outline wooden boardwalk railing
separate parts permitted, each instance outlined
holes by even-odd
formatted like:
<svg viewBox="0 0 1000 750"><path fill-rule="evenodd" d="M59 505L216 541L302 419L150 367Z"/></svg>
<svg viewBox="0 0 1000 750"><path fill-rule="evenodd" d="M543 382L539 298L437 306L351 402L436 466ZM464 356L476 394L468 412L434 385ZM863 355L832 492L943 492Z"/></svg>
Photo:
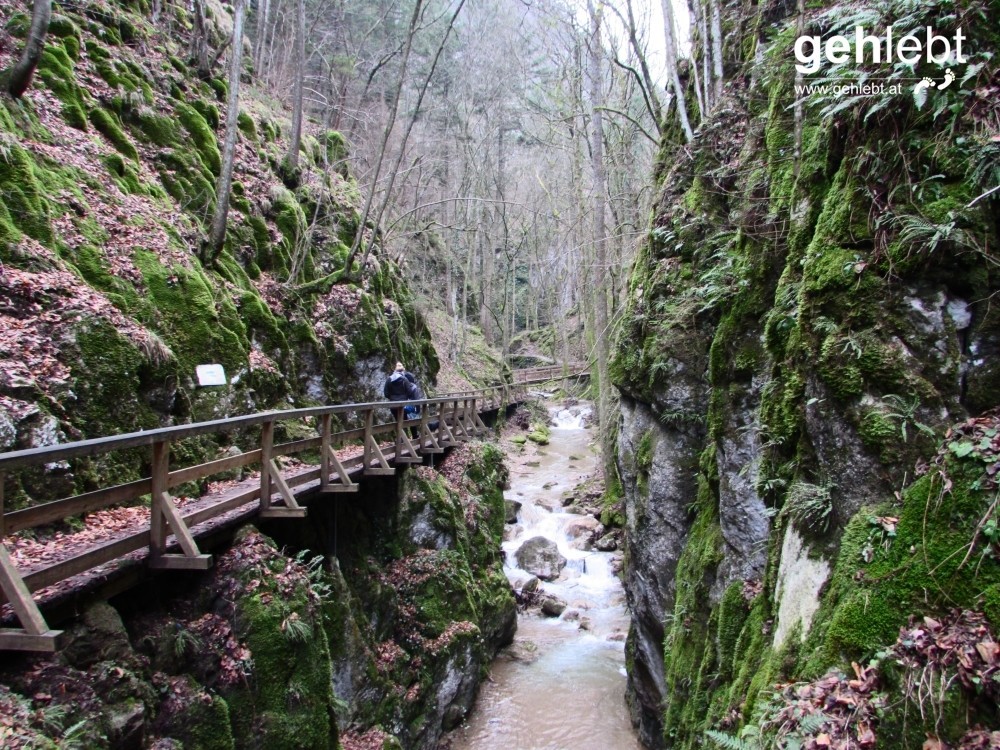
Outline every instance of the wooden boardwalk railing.
<svg viewBox="0 0 1000 750"><path fill-rule="evenodd" d="M318 480L320 493L356 492L359 488L348 469L361 467L363 475L388 475L394 473L393 464L423 462L423 454L436 453L487 431L479 413L509 402L507 385L392 405L393 422L377 423L377 412L388 412L388 402L351 404L269 412L61 444L0 454L0 590L19 620L21 627L0 629L0 650L51 651L57 649L60 632L50 629L31 593L134 551L148 548L148 565L155 569L205 570L211 565L211 556L201 552L190 528L257 500L259 518L304 517L307 509L299 505L292 488ZM2 478L7 472L142 447L151 449L150 477L18 510L4 511ZM10 534L118 504L136 501L150 495L149 527L24 574L18 570L3 540ZM241 454L186 467L171 466L171 445L186 438L227 432L259 426L260 446ZM183 513L169 493L172 488L253 464L260 467L260 485L231 494L199 509ZM315 437L274 444L275 425L294 420L312 420L318 433ZM292 476L284 476L276 459L308 451L319 451L320 465ZM363 426L334 433L332 429L335 414L353 418ZM334 447L360 440L359 452L346 459L339 457ZM403 405L420 405L420 418L405 420ZM168 552L168 533L173 535L180 552ZM389 438L394 446L383 447Z"/></svg>
<svg viewBox="0 0 1000 750"><path fill-rule="evenodd" d="M580 377L589 376L589 368L586 362L575 362L571 363L565 363L542 367L519 369L513 371L513 382L518 385L527 384L542 383L569 377Z"/></svg>

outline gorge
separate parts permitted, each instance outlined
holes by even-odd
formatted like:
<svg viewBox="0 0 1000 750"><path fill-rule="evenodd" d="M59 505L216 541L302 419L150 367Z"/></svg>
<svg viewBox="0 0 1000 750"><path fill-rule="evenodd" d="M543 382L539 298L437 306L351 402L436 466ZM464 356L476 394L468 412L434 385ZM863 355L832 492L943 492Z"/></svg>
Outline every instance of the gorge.
<svg viewBox="0 0 1000 750"><path fill-rule="evenodd" d="M302 448L274 470L318 465L320 434L341 433L370 472L360 493L310 503L302 520L260 518L218 536L209 572L143 572L136 586L75 597L57 613L44 591L33 593L68 639L54 655L3 652L0 668L0 745L6 748L481 748L494 747L972 749L1000 747L1000 257L1000 8L995 0L707 0L669 1L259 0L38 0L0 6L0 454L250 415L347 404L343 413L280 423L272 439ZM45 564L45 546L83 544L128 522L150 525L149 497L90 508L87 494L154 480L156 456L139 447L110 454L89 453L3 474L0 513L4 601L13 599L17 575ZM494 387L501 396L486 433L389 468L370 464L373 421L391 424L396 412L376 404L397 361L429 397ZM173 472L221 461L228 470L170 488L186 504L228 482L261 485L266 429L253 425L176 441L167 462ZM13 527L18 513L76 496L87 509L35 528ZM527 367L553 368L544 385L517 386ZM2 628L25 626L5 603Z"/></svg>

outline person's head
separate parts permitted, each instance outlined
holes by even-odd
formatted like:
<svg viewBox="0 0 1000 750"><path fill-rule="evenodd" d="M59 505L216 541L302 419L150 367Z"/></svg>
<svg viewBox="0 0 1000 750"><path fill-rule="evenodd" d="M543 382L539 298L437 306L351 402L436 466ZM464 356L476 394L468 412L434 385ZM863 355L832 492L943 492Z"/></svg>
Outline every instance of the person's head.
<svg viewBox="0 0 1000 750"><path fill-rule="evenodd" d="M398 361L395 365L395 372L400 372L400 373L405 371L405 368L403 364L399 362Z"/></svg>

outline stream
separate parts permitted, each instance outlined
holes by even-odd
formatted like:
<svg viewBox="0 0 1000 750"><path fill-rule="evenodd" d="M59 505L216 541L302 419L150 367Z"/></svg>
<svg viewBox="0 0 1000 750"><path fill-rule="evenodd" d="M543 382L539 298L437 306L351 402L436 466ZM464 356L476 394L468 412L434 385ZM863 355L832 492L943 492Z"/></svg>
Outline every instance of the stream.
<svg viewBox="0 0 1000 750"><path fill-rule="evenodd" d="M597 456L591 444L592 432L583 426L591 407L582 403L569 409L551 409L550 443L545 447L527 443L523 454L510 456L511 486L504 497L523 503L511 535L503 545L507 558L505 571L516 589L532 576L516 566L515 553L525 540L541 535L556 543L568 563L557 580L543 582L540 589L565 601L569 605L559 618L543 616L536 606L520 614L514 643L496 658L465 726L452 734L451 748L459 750L643 750L631 727L625 702L624 640L629 623L620 582L611 569L615 553L576 549L569 531L583 516L564 511L559 501L597 468Z"/></svg>

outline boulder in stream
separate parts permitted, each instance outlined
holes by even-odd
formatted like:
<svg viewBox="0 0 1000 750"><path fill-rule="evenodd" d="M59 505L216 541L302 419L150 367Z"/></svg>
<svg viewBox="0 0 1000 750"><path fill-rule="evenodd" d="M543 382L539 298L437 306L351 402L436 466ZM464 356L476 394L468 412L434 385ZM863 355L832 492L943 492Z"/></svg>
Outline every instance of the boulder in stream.
<svg viewBox="0 0 1000 750"><path fill-rule="evenodd" d="M618 536L614 531L599 538L594 545L597 550L604 552L614 552L618 547Z"/></svg>
<svg viewBox="0 0 1000 750"><path fill-rule="evenodd" d="M513 524L517 522L517 515L520 511L522 507L521 501L505 499L504 501L505 515L505 520L507 524Z"/></svg>
<svg viewBox="0 0 1000 750"><path fill-rule="evenodd" d="M552 580L556 578L567 564L567 560L558 550L556 543L542 536L536 536L526 541L515 553L515 558L519 567L543 580Z"/></svg>
<svg viewBox="0 0 1000 750"><path fill-rule="evenodd" d="M544 615L551 617L558 617L567 609L567 603L561 599L552 595L547 595L542 599L541 606L541 610Z"/></svg>

